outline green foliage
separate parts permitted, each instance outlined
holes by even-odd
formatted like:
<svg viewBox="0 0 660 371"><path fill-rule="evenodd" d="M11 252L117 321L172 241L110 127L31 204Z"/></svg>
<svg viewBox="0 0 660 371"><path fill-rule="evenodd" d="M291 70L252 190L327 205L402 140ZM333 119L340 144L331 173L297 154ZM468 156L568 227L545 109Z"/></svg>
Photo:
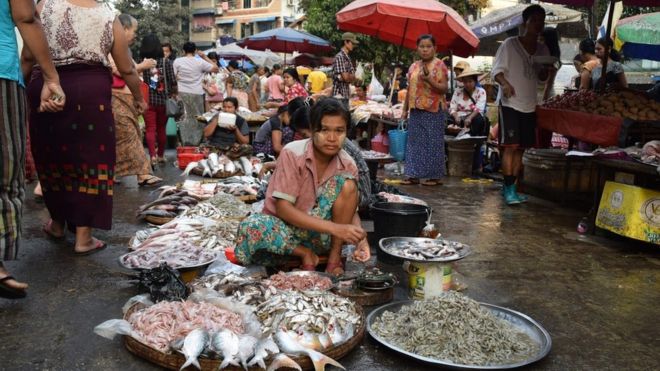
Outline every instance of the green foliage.
<svg viewBox="0 0 660 371"><path fill-rule="evenodd" d="M180 7L177 0L118 0L114 5L119 12L129 14L138 20L138 31L136 40L131 49L136 57L137 56L141 40L146 35L152 33L156 34L159 38L161 42L170 42L175 49L181 50L181 46L188 40L188 29L182 30L182 25L187 25L190 19L190 13L188 7Z"/></svg>
<svg viewBox="0 0 660 371"><path fill-rule="evenodd" d="M336 18L336 13L351 2L351 0L302 0L301 4L307 17L304 27L307 31L329 41L339 49L342 45L341 36L343 31L337 29ZM410 64L414 57L414 52L379 40L373 37L357 34L361 43L351 56L357 60L373 63L376 75L380 77L384 68L398 61L406 65ZM488 0L445 0L441 2L450 6L460 14L465 15L488 3Z"/></svg>

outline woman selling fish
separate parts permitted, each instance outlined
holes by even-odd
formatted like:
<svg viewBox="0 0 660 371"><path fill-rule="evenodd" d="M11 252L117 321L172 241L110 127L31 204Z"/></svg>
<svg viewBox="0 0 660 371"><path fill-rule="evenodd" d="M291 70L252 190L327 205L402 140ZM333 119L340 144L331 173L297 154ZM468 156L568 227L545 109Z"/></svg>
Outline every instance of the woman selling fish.
<svg viewBox="0 0 660 371"><path fill-rule="evenodd" d="M305 105L310 105L309 101L314 102L309 98L299 98L292 99L289 103L279 107L276 116L272 117L261 125L255 136L253 145L255 153L261 153L272 156L278 156L284 146L294 140L294 130L290 124L290 119L299 108Z"/></svg>
<svg viewBox="0 0 660 371"><path fill-rule="evenodd" d="M358 170L354 162L342 148L350 121L350 114L338 100L330 98L322 101L313 106L310 113L312 138L293 142L284 147L279 157L277 167L270 181L263 214L254 214L240 223L235 256L243 264L277 265L286 262L291 255L301 258L303 270L314 270L319 262L318 254L328 254L327 271L338 275L343 272L340 253L343 242L356 244L367 235L361 227L351 224L358 205L358 190L356 181Z"/></svg>
<svg viewBox="0 0 660 371"><path fill-rule="evenodd" d="M236 114L238 106L238 100L234 97L228 97L223 100L223 112L236 115L236 121L233 128L223 128L218 126L218 115L215 116L204 129L204 136L210 145L225 150L230 150L238 153L238 156L242 155L251 154L252 150L249 144L249 127L246 121L240 116Z"/></svg>

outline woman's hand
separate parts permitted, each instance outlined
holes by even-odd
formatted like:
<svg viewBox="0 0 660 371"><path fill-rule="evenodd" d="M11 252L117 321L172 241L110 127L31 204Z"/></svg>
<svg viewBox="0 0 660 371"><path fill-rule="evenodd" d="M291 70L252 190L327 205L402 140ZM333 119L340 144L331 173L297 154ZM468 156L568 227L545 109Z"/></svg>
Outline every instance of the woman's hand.
<svg viewBox="0 0 660 371"><path fill-rule="evenodd" d="M513 86L507 81L502 86L503 95L507 98L509 98L515 95L515 90Z"/></svg>
<svg viewBox="0 0 660 371"><path fill-rule="evenodd" d="M346 242L357 245L359 241L360 241L366 237L366 232L360 227L350 224L335 224L334 229L331 234L336 237Z"/></svg>
<svg viewBox="0 0 660 371"><path fill-rule="evenodd" d="M463 123L465 128L469 128L471 124L471 118L468 116L463 119Z"/></svg>
<svg viewBox="0 0 660 371"><path fill-rule="evenodd" d="M41 100L40 105L38 109L39 112L58 112L64 109L66 101L65 93L63 91L59 82L60 81L54 81L50 82L46 81L43 85L41 93Z"/></svg>
<svg viewBox="0 0 660 371"><path fill-rule="evenodd" d="M268 162L264 163L258 175L258 177L260 180L269 172L275 169L276 165L276 162L274 161L270 161L272 162Z"/></svg>
<svg viewBox="0 0 660 371"><path fill-rule="evenodd" d="M135 100L134 101L134 107L138 113L139 114L141 114L145 112L148 108L148 106L146 102L142 99L137 99Z"/></svg>
<svg viewBox="0 0 660 371"><path fill-rule="evenodd" d="M371 257L370 247L368 242L366 238L359 242L353 254L353 258L358 261L360 262L364 262L368 261Z"/></svg>

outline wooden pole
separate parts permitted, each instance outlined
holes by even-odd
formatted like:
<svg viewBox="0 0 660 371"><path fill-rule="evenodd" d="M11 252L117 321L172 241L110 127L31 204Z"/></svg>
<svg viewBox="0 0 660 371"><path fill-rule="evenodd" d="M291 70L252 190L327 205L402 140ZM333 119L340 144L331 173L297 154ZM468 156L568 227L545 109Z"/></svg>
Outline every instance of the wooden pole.
<svg viewBox="0 0 660 371"><path fill-rule="evenodd" d="M605 33L605 38L607 44L610 39L611 30L612 30L613 17L616 0L611 0L609 6L608 15L608 19L606 24ZM601 76L597 90L601 92L605 90L606 86L607 65L609 57L609 53L614 46L611 45L608 52L603 61Z"/></svg>

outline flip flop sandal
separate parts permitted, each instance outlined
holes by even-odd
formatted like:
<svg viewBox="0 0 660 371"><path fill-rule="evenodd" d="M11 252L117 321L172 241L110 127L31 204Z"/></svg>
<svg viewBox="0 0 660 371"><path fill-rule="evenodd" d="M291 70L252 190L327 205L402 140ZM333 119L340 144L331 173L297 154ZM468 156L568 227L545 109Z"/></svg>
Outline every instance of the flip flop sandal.
<svg viewBox="0 0 660 371"><path fill-rule="evenodd" d="M99 240L96 240L96 243L94 248L90 250L82 252L76 252L74 249L74 255L79 256L87 256L93 254L102 250L106 248L107 244Z"/></svg>
<svg viewBox="0 0 660 371"><path fill-rule="evenodd" d="M415 185L420 184L420 181L415 179L403 179L405 180L401 180L399 184L404 185Z"/></svg>
<svg viewBox="0 0 660 371"><path fill-rule="evenodd" d="M25 289L21 289L15 288L10 286L4 283L10 280L15 280L14 276L9 275L0 279L0 297L8 299L17 299L24 298L28 295Z"/></svg>
<svg viewBox="0 0 660 371"><path fill-rule="evenodd" d="M424 181L420 183L420 184L424 186L437 186L442 185L442 182L436 181Z"/></svg>
<svg viewBox="0 0 660 371"><path fill-rule="evenodd" d="M138 183L139 186L146 186L151 187L149 186L154 186L158 185L163 182L163 179L160 178L156 176L151 176Z"/></svg>
<svg viewBox="0 0 660 371"><path fill-rule="evenodd" d="M65 239L65 235L64 233L60 236L54 234L51 229L52 228L53 220L51 219L42 227L42 231L50 238L54 240L59 241Z"/></svg>

